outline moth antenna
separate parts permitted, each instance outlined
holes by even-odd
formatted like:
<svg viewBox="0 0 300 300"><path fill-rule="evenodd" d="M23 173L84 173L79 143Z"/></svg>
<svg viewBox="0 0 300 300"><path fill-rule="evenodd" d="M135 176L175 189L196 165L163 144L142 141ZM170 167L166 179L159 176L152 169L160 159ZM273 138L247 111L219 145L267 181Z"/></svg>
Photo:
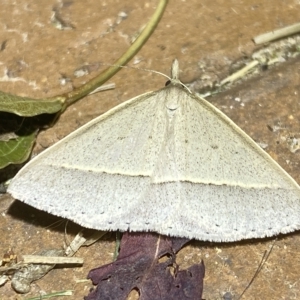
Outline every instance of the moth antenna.
<svg viewBox="0 0 300 300"><path fill-rule="evenodd" d="M192 93L192 92L188 87L188 86L183 83L179 80L179 63L177 59L175 59L172 64L171 73L171 77L161 72L150 69L144 68L139 68L130 66L126 66L116 65L111 64L99 63L102 65L111 67L115 67L139 70L153 73L158 74L168 79L168 82L178 83L182 85L191 95Z"/></svg>
<svg viewBox="0 0 300 300"><path fill-rule="evenodd" d="M130 66L126 66L110 64L100 63L101 65L106 66L113 67L117 67L127 69L132 69L144 71L152 73L158 74L166 78L171 81L172 79L172 78L165 74L161 72L150 69L144 68L134 67Z"/></svg>

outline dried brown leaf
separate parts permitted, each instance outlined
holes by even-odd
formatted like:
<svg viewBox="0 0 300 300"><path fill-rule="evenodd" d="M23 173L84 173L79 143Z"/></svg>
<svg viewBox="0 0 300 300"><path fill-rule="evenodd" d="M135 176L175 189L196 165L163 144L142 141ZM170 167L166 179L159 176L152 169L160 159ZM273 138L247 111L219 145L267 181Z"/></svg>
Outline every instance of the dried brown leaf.
<svg viewBox="0 0 300 300"><path fill-rule="evenodd" d="M91 270L88 276L97 287L95 290L85 297L85 300L95 300L112 299L125 300L129 294L133 289L138 289L140 296L140 300L173 299L171 300L197 299L201 299L203 287L204 267L203 261L185 270L180 270L175 261L176 257L175 253L179 251L189 240L187 239L167 237L152 233L125 233L121 242L119 258L114 262L98 268ZM166 260L162 262L158 260L164 256L168 256Z"/></svg>

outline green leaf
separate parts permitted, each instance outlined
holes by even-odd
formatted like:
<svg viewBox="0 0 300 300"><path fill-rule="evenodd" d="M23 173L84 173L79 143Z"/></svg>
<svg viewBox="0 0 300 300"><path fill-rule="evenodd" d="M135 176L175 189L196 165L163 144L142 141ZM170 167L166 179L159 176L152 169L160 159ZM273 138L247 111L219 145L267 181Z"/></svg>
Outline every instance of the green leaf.
<svg viewBox="0 0 300 300"><path fill-rule="evenodd" d="M8 141L1 141L0 144L0 169L4 168L10 164L19 164L25 162L28 158L31 152L34 142L35 142L36 130L35 131L30 133L26 135L20 136L16 139L12 139Z"/></svg>
<svg viewBox="0 0 300 300"><path fill-rule="evenodd" d="M65 98L58 96L53 98L39 99L34 99L26 97L22 97L14 95L0 91L0 111L5 112L13 113L20 116L28 117L46 113L51 114L59 112L62 108L64 103Z"/></svg>

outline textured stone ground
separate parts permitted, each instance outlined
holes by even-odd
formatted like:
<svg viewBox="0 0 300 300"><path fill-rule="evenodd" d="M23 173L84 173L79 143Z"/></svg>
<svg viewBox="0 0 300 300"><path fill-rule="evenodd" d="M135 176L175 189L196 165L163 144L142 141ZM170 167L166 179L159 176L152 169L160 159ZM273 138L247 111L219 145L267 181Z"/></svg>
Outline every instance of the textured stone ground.
<svg viewBox="0 0 300 300"><path fill-rule="evenodd" d="M100 63L113 63L127 48L131 40L151 16L158 1L119 1L115 0L99 1L21 1L16 2L6 1L0 2L0 43L1 47L0 56L0 90L24 96L47 97L68 91L92 78L104 68ZM294 0L280 1L220 1L196 0L186 1L172 0L169 4L162 20L154 34L129 66L153 69L168 74L172 61L175 57L179 59L182 72L181 81L191 83L208 76L212 80L225 77L231 72L233 63L250 54L257 48L251 39L256 35L298 22L300 3ZM299 135L299 76L300 64L298 59L258 74L256 78L237 86L230 91L210 99L212 103L222 110L255 140L269 146L265 149L300 183L300 153L290 153L286 141L288 135ZM206 274L203 299L223 299L226 292L229 299L236 299L248 284L256 270L265 250L269 250L273 242L273 238L229 244L218 244L202 242L193 242L179 253L179 259L186 268L201 259L205 260ZM132 69L124 69L111 80L116 83L116 89L87 97L68 109L53 128L40 133L34 151L38 153L88 121L127 99L150 90L160 89L166 79L154 74ZM11 246L17 255L30 254L49 248L61 248L65 242L64 230L65 223L56 228L54 224L59 219L15 201L7 212L12 200L6 195L1 197L0 234L0 256ZM266 264L247 292L244 299L300 299L299 266L300 240L299 233L279 237ZM76 255L86 259L83 268L72 268L56 269L34 284L29 296L16 295L8 283L0 289L1 299L22 299L36 295L41 291L50 292L68 289L74 289L73 299L80 299L87 294L91 286L89 281L76 284L76 280L84 279L91 268L110 262L114 252L114 236L79 251ZM51 17L55 9L70 29L60 30L51 23ZM80 227L70 222L67 227L69 241L76 234ZM74 72L80 69L87 64L89 75L76 78ZM267 126L273 128L279 124L282 129L272 133ZM65 78L70 78L69 82L62 86ZM121 21L120 13L128 16ZM240 97L240 102L233 100Z"/></svg>

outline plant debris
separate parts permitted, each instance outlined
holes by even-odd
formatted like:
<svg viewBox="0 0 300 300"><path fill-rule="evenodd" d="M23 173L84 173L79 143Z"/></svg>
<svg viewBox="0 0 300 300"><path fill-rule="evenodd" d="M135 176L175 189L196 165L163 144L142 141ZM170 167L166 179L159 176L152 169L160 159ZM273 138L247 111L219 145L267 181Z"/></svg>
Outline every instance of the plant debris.
<svg viewBox="0 0 300 300"><path fill-rule="evenodd" d="M51 270L54 268L55 264L30 264L16 271L12 277L11 282L11 284L14 290L19 293L27 293L30 291L32 282L37 280L41 278ZM61 250L54 249L52 250L44 250L39 253L40 255L49 256L54 256L63 255L65 251Z"/></svg>

